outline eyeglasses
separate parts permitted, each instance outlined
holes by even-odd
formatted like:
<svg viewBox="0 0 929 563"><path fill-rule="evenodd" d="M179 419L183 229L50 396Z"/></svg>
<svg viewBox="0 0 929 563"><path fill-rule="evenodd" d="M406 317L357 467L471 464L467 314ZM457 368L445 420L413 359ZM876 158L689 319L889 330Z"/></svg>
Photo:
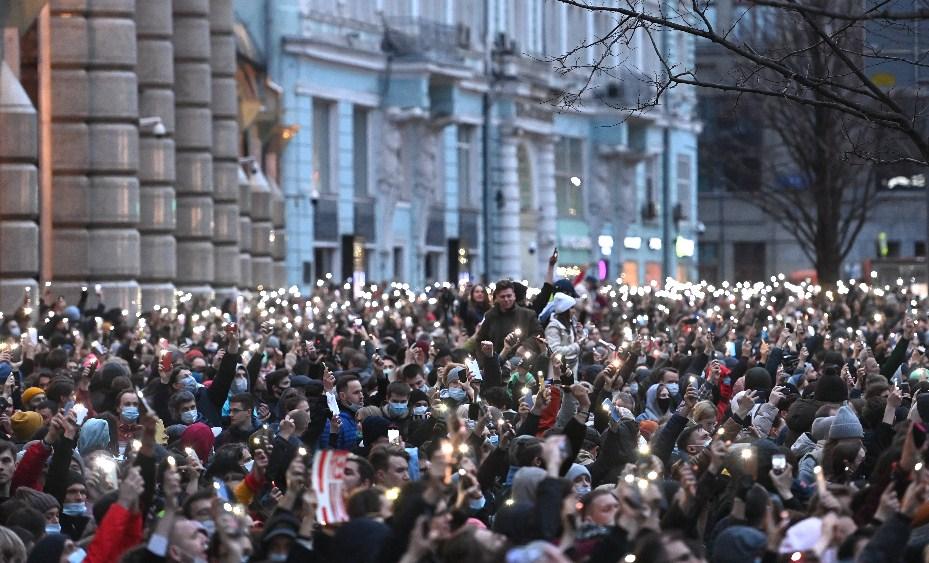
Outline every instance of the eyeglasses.
<svg viewBox="0 0 929 563"><path fill-rule="evenodd" d="M232 406L229 410L231 414L235 414L241 412L246 412L246 409L236 408L232 408Z"/></svg>

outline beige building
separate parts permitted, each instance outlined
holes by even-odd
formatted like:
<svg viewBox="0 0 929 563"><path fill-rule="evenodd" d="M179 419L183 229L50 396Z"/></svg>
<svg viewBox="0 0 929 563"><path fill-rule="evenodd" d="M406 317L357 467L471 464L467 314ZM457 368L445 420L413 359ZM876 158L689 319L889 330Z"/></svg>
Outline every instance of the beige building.
<svg viewBox="0 0 929 563"><path fill-rule="evenodd" d="M8 312L21 302L25 286L35 294L44 282L51 281L55 292L74 302L82 287L101 284L107 304L134 311L173 303L176 290L221 297L259 286L283 286L283 202L276 175L262 169L270 151L280 150L279 128L263 136L249 129L241 108L243 80L237 76L237 39L232 0L13 0L0 7L0 23L4 29L0 75L0 308Z"/></svg>

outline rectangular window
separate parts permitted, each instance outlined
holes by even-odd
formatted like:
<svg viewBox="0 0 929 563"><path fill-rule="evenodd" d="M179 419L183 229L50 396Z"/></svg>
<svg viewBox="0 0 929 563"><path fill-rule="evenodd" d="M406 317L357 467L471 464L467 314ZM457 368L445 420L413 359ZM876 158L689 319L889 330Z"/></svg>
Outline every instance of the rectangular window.
<svg viewBox="0 0 929 563"><path fill-rule="evenodd" d="M312 171L313 189L321 193L328 193L332 192L331 183L331 158L330 154L331 136L331 103L323 100L313 100L313 131L312 154Z"/></svg>
<svg viewBox="0 0 929 563"><path fill-rule="evenodd" d="M582 143L581 139L563 137L558 140L555 147L555 167L556 201L560 216L567 217L577 217L582 215L583 205L581 188L583 181L583 166Z"/></svg>
<svg viewBox="0 0 929 563"><path fill-rule="evenodd" d="M691 172L691 156L688 154L678 154L676 160L676 175L677 201L680 206L684 217L690 217L691 205L692 191Z"/></svg>
<svg viewBox="0 0 929 563"><path fill-rule="evenodd" d="M405 272L403 255L403 251L402 247L395 247L393 251L393 274L395 279L401 279L405 276Z"/></svg>
<svg viewBox="0 0 929 563"><path fill-rule="evenodd" d="M734 279L753 282L760 281L766 276L766 245L762 242L737 242L733 244L732 257L734 273Z"/></svg>
<svg viewBox="0 0 929 563"><path fill-rule="evenodd" d="M304 285L312 285L315 281L313 278L313 263L309 261L302 261L302 280Z"/></svg>
<svg viewBox="0 0 929 563"><path fill-rule="evenodd" d="M914 246L914 257L926 257L926 245L925 241L915 241Z"/></svg>
<svg viewBox="0 0 929 563"><path fill-rule="evenodd" d="M719 254L719 243L713 242L702 241L698 243L698 249L699 257L698 268L700 279L709 281L714 284L721 278Z"/></svg>
<svg viewBox="0 0 929 563"><path fill-rule="evenodd" d="M474 207L472 179L473 153L473 140L474 128L470 126L459 125L457 131L457 175L459 199L460 208L469 208Z"/></svg>
<svg viewBox="0 0 929 563"><path fill-rule="evenodd" d="M368 154L368 111L364 108L356 106L353 109L353 157L354 193L355 197L360 198L367 197L369 193Z"/></svg>
<svg viewBox="0 0 929 563"><path fill-rule="evenodd" d="M623 283L635 287L639 285L639 265L637 261L632 260L628 260L623 263L622 276Z"/></svg>
<svg viewBox="0 0 929 563"><path fill-rule="evenodd" d="M318 247L314 249L314 260L316 267L316 279L325 279L326 274L334 274L333 269L334 249L330 248L320 248Z"/></svg>
<svg viewBox="0 0 929 563"><path fill-rule="evenodd" d="M887 243L887 257L895 258L901 256L901 242L898 240L889 240Z"/></svg>

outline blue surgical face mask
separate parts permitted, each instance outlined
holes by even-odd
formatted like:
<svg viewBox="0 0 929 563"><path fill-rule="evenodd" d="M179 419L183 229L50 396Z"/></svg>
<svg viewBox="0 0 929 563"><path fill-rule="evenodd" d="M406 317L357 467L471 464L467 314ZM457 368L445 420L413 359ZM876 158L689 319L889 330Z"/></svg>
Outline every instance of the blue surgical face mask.
<svg viewBox="0 0 929 563"><path fill-rule="evenodd" d="M428 406L421 405L413 407L412 412L413 416L422 417L426 415L428 411Z"/></svg>
<svg viewBox="0 0 929 563"><path fill-rule="evenodd" d="M639 385L638 382L634 382L629 384L629 392L634 395L637 395L639 389Z"/></svg>
<svg viewBox="0 0 929 563"><path fill-rule="evenodd" d="M206 532L207 532L208 536L212 538L216 530L216 523L212 520L208 520L204 521L199 522Z"/></svg>
<svg viewBox="0 0 929 563"><path fill-rule="evenodd" d="M196 408L192 410L186 411L181 413L181 419L183 423L188 425L192 424L196 421L198 417L198 412Z"/></svg>
<svg viewBox="0 0 929 563"><path fill-rule="evenodd" d="M407 402L399 403L389 402L387 409L389 415L394 418L399 418L405 416L409 410Z"/></svg>
<svg viewBox="0 0 929 563"><path fill-rule="evenodd" d="M578 497L583 497L591 492L591 487L588 485L576 485L574 488L575 492Z"/></svg>
<svg viewBox="0 0 929 563"><path fill-rule="evenodd" d="M383 371L384 377L388 379L389 380L394 371L393 368L384 368Z"/></svg>
<svg viewBox="0 0 929 563"><path fill-rule="evenodd" d="M77 547L70 554L67 559L68 563L81 563L85 560L86 556L86 552L83 548Z"/></svg>
<svg viewBox="0 0 929 563"><path fill-rule="evenodd" d="M666 386L668 390L672 397L676 396L679 392L679 387L678 383L667 383Z"/></svg>
<svg viewBox="0 0 929 563"><path fill-rule="evenodd" d="M431 390L431 387L427 384L429 383L425 383L418 389L424 393L428 394Z"/></svg>
<svg viewBox="0 0 929 563"><path fill-rule="evenodd" d="M191 377L193 377L196 382L201 382L203 381L203 377L202 372L198 371L192 371L191 373Z"/></svg>
<svg viewBox="0 0 929 563"><path fill-rule="evenodd" d="M133 423L137 421L139 417L139 409L133 406L129 406L122 409L121 416L125 422Z"/></svg>
<svg viewBox="0 0 929 563"><path fill-rule="evenodd" d="M289 558L289 553L273 553L268 556L268 561L273 562L284 562Z"/></svg>
<svg viewBox="0 0 929 563"><path fill-rule="evenodd" d="M354 413L358 411L363 405L361 404L356 404L350 403L345 406L350 410L350 411Z"/></svg>
<svg viewBox="0 0 929 563"><path fill-rule="evenodd" d="M467 394L465 390L460 388L448 388L448 397L454 400L459 403L463 403L467 398Z"/></svg>
<svg viewBox="0 0 929 563"><path fill-rule="evenodd" d="M62 507L62 513L69 516L84 516L87 508L85 503L81 502L75 503L64 503Z"/></svg>
<svg viewBox="0 0 929 563"><path fill-rule="evenodd" d="M45 526L45 530L46 534L59 533L61 532L61 528L60 524L54 523L56 524L47 523Z"/></svg>
<svg viewBox="0 0 929 563"><path fill-rule="evenodd" d="M246 471L247 472L251 472L252 468L254 464L254 460L253 459L246 462L242 465Z"/></svg>

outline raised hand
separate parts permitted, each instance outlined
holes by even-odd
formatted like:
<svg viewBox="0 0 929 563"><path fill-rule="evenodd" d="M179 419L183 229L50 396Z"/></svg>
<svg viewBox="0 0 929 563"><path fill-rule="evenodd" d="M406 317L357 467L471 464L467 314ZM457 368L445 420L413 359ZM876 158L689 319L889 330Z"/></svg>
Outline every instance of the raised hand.
<svg viewBox="0 0 929 563"><path fill-rule="evenodd" d="M139 498L144 490L145 482L141 474L141 469L137 466L133 466L122 479L119 486L117 502L127 509L131 511L137 508Z"/></svg>

